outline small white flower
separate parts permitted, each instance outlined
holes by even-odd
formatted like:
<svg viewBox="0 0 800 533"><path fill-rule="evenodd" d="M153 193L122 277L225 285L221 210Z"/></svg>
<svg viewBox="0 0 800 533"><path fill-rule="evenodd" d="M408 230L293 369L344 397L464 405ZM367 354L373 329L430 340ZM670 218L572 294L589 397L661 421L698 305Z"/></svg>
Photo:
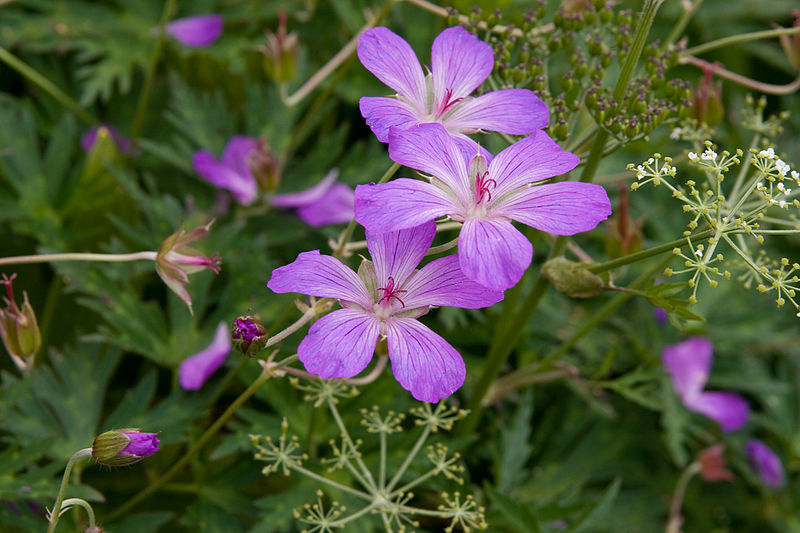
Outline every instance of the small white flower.
<svg viewBox="0 0 800 533"><path fill-rule="evenodd" d="M689 152L688 155L689 160L690 160L693 162L697 162L699 159L698 155L694 152Z"/></svg>
<svg viewBox="0 0 800 533"><path fill-rule="evenodd" d="M777 185L777 188L782 191L784 191L785 187L783 183L781 182L780 181Z"/></svg>
<svg viewBox="0 0 800 533"><path fill-rule="evenodd" d="M786 208L787 202L783 199L779 201L779 206L782 208Z"/></svg>
<svg viewBox="0 0 800 533"><path fill-rule="evenodd" d="M670 135L670 138L674 140L679 140L682 132L681 128L675 127L672 131Z"/></svg>
<svg viewBox="0 0 800 533"><path fill-rule="evenodd" d="M699 249L697 249L694 253L696 256L701 257L703 256L703 251Z"/></svg>
<svg viewBox="0 0 800 533"><path fill-rule="evenodd" d="M758 156L763 158L772 159L775 157L774 148L770 148L766 150L761 150L758 154Z"/></svg>
<svg viewBox="0 0 800 533"><path fill-rule="evenodd" d="M775 162L775 167L776 169L780 175L782 177L786 176L790 168L788 164L786 164L783 160L779 159Z"/></svg>
<svg viewBox="0 0 800 533"><path fill-rule="evenodd" d="M706 160L710 160L712 161L716 159L718 154L709 148L701 155L702 159Z"/></svg>
<svg viewBox="0 0 800 533"><path fill-rule="evenodd" d="M762 191L766 189L765 188L762 182L758 182L756 187L758 191Z"/></svg>

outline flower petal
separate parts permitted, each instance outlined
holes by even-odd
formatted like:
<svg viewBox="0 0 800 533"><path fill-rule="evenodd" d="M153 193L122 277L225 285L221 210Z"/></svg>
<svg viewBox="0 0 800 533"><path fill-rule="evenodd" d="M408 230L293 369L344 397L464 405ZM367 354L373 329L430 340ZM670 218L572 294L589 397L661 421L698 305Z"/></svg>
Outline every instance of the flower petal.
<svg viewBox="0 0 800 533"><path fill-rule="evenodd" d="M435 39L432 46L431 63L436 109L452 101L469 95L491 74L494 64L494 54L491 46L480 40L459 25L443 30Z"/></svg>
<svg viewBox="0 0 800 533"><path fill-rule="evenodd" d="M274 270L266 287L277 293L294 292L316 296L342 299L353 302L365 308L372 308L372 299L363 283L356 273L332 256L322 255L318 250L300 253L294 262Z"/></svg>
<svg viewBox="0 0 800 533"><path fill-rule="evenodd" d="M271 204L278 207L283 207L296 208L312 204L320 200L332 187L338 178L338 169L333 169L318 183L310 188L300 192L277 195L272 198Z"/></svg>
<svg viewBox="0 0 800 533"><path fill-rule="evenodd" d="M753 439L748 442L745 449L751 466L759 475L764 483L768 486L778 488L782 487L785 483L785 475L783 466L778 456L767 446L763 442Z"/></svg>
<svg viewBox="0 0 800 533"><path fill-rule="evenodd" d="M413 50L407 42L395 33L384 27L375 27L361 34L357 49L358 56L362 64L379 79L409 101L418 110L424 112L427 108L427 91L422 68Z"/></svg>
<svg viewBox="0 0 800 533"><path fill-rule="evenodd" d="M355 376L367 366L373 355L380 329L380 323L374 316L359 310L349 309L340 309L326 315L315 322L298 348L298 355L308 372L319 376L324 379L333 378L347 378Z"/></svg>
<svg viewBox="0 0 800 533"><path fill-rule="evenodd" d="M531 91L526 89L502 89L487 93L481 96L467 99L453 107L452 112L443 119L443 123L449 131L458 131L466 133L473 133L479 131L494 131L516 135L525 135L545 127L549 120L549 111L546 104Z"/></svg>
<svg viewBox="0 0 800 533"><path fill-rule="evenodd" d="M112 125L108 124L103 124L100 126L91 128L85 132L81 139L80 143L82 148L85 152L89 152L96 142L98 133L100 128L105 128L121 153L130 153L132 149L131 141L120 133L118 129Z"/></svg>
<svg viewBox="0 0 800 533"><path fill-rule="evenodd" d="M240 204L247 205L253 202L257 196L257 183L251 174L245 175L240 174L232 168L217 161L211 153L203 150L195 153L192 158L192 163L196 172L207 181L216 187L229 190Z"/></svg>
<svg viewBox="0 0 800 533"><path fill-rule="evenodd" d="M352 189L348 186L341 183L333 185L321 198L310 204L300 207L297 212L300 219L312 226L317 227L332 224L342 223L351 221L354 216L354 194Z"/></svg>
<svg viewBox="0 0 800 533"><path fill-rule="evenodd" d="M492 216L503 216L546 232L562 235L571 235L595 228L600 221L607 219L611 212L610 201L604 187L595 184L576 182L560 182L531 187L512 194L491 208Z"/></svg>
<svg viewBox="0 0 800 533"><path fill-rule="evenodd" d="M507 220L497 219L467 219L462 227L458 242L460 264L466 277L490 289L502 291L513 286L519 281L531 262L533 250L530 241Z"/></svg>
<svg viewBox="0 0 800 533"><path fill-rule="evenodd" d="M489 166L489 178L496 180L497 186L492 193L493 197L499 198L511 191L532 182L560 175L574 168L579 162L579 158L573 153L562 150L544 131L537 131L516 142L498 154Z"/></svg>
<svg viewBox="0 0 800 533"><path fill-rule="evenodd" d="M436 233L436 223L431 220L418 226L393 232L378 233L367 230L366 235L367 244L374 266L378 286L385 287L389 276L393 278L398 287L402 285L423 258L430 247Z"/></svg>
<svg viewBox="0 0 800 533"><path fill-rule="evenodd" d="M451 255L434 260L425 266L416 273L403 288L408 291L403 298L406 307L410 309L431 305L440 306L449 306L467 308L477 308L488 307L502 300L504 296L502 291L489 289L467 278L461 268L458 255Z"/></svg>
<svg viewBox="0 0 800 533"><path fill-rule="evenodd" d="M405 389L411 392L414 398L421 401L434 402L451 395L463 384L466 372L463 360L456 350L444 339L415 319L391 317L385 321L389 355L394 376Z"/></svg>
<svg viewBox="0 0 800 533"><path fill-rule="evenodd" d="M252 176L252 170L249 163L250 154L255 151L259 150L259 144L257 139L245 136L234 136L228 142L221 156L221 163L226 166L233 169L239 174L243 176L248 176L255 180Z"/></svg>
<svg viewBox="0 0 800 533"><path fill-rule="evenodd" d="M227 322L221 322L218 326L213 341L209 347L191 356L182 362L179 368L179 383L184 390L199 390L205 382L224 362L231 350L231 335Z"/></svg>
<svg viewBox="0 0 800 533"><path fill-rule="evenodd" d="M742 427L746 424L749 413L749 407L745 399L737 394L728 392L703 392L697 398L685 403L687 408L700 413L716 421L720 424L723 431L730 432L738 429Z"/></svg>
<svg viewBox="0 0 800 533"><path fill-rule="evenodd" d="M692 337L682 342L666 346L662 353L662 361L666 372L670 374L674 388L685 404L692 401L701 394L708 379L712 362L713 345L709 340L701 337Z"/></svg>
<svg viewBox="0 0 800 533"><path fill-rule="evenodd" d="M381 97L362 97L359 101L359 107L362 115L366 120L366 122L380 142L386 143L389 139L389 131L392 127L403 129L419 124L421 120L417 113L410 104L395 98Z"/></svg>
<svg viewBox="0 0 800 533"><path fill-rule="evenodd" d="M403 130L392 129L389 134L389 156L396 162L434 176L440 180L451 189L457 198L466 205L471 199L470 181L467 172L464 156L458 146L442 125L437 123L425 123Z"/></svg>
<svg viewBox="0 0 800 533"><path fill-rule="evenodd" d="M166 25L166 31L183 44L192 47L203 47L211 45L219 38L222 33L223 27L223 19L221 15L217 14L209 14L207 15L198 15L174 20Z"/></svg>
<svg viewBox="0 0 800 533"><path fill-rule="evenodd" d="M380 232L395 231L420 225L441 216L460 212L453 200L441 189L429 183L414 179L400 178L384 184L357 185L355 192L355 220L371 231Z"/></svg>

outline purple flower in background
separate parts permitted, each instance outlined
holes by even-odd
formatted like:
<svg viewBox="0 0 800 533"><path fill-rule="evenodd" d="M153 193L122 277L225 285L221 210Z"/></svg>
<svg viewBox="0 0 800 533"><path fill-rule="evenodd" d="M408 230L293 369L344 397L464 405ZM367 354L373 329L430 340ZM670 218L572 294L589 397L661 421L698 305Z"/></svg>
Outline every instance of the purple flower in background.
<svg viewBox="0 0 800 533"><path fill-rule="evenodd" d="M570 235L591 229L611 214L610 202L604 189L599 185L575 182L563 182L532 186L533 182L559 175L574 168L579 161L577 156L560 148L545 132L538 131L508 147L496 156L487 167L487 160L479 153L469 160L440 124L423 124L404 130L393 129L390 134L389 153L392 160L431 175L430 182L403 178L379 185L358 185L355 194L356 220L371 231L382 232L403 229L446 215L463 224L458 243L460 263L466 277L492 289L503 290L516 284L532 260L532 244L511 223L511 219L550 233Z"/></svg>
<svg viewBox="0 0 800 533"><path fill-rule="evenodd" d="M474 98L469 96L492 72L494 61L492 47L459 26L446 29L436 37L432 46L430 74L426 77L414 52L406 41L385 27L372 28L361 34L357 51L362 64L379 79L397 93L396 97L361 97L360 110L370 128L381 142L388 142L390 127L405 128L422 123L439 122L471 152L476 152L477 144L465 135L485 130L518 135L525 135L546 126L550 117L547 107L532 91L524 89L504 89L490 92Z"/></svg>
<svg viewBox="0 0 800 533"><path fill-rule="evenodd" d="M653 307L653 315L658 325L663 326L668 322L668 314L663 308L659 307Z"/></svg>
<svg viewBox="0 0 800 533"><path fill-rule="evenodd" d="M753 439L748 442L746 446L746 451L751 468L760 476L765 485L776 488L782 487L785 482L784 470L781 461L774 452L761 441Z"/></svg>
<svg viewBox="0 0 800 533"><path fill-rule="evenodd" d="M129 139L124 136L113 126L109 124L104 124L97 127L93 127L86 131L82 137L80 142L82 148L85 152L89 152L93 147L97 139L98 131L103 127L110 135L120 152L127 154L131 153L132 145Z"/></svg>
<svg viewBox="0 0 800 533"><path fill-rule="evenodd" d="M747 402L738 394L727 392L704 392L712 364L713 345L709 340L699 337L692 337L680 343L666 346L662 354L662 358L665 369L670 375L675 389L682 402L689 410L700 413L718 422L726 433L742 427L747 421L749 410Z"/></svg>
<svg viewBox="0 0 800 533"><path fill-rule="evenodd" d="M209 14L205 15L198 15L174 20L166 25L166 31L182 44L192 47L205 47L214 43L221 36L223 29L223 19L221 15L217 14Z"/></svg>
<svg viewBox="0 0 800 533"><path fill-rule="evenodd" d="M353 377L364 369L372 357L379 336L386 335L394 377L419 401L435 402L452 394L463 384L466 372L464 363L458 352L441 337L417 320L433 306L448 306L478 308L489 306L501 300L503 295L472 282L462 274L456 254L437 259L416 271L417 266L431 245L436 231L435 223L430 221L419 226L395 232L378 234L367 231L366 238L373 263L363 263L357 274L334 257L322 255L315 251L301 253L293 263L274 270L267 287L278 293L293 292L338 299L343 308L330 313L316 321L298 348L298 355L308 371L325 379Z"/></svg>
<svg viewBox="0 0 800 533"><path fill-rule="evenodd" d="M333 169L316 185L302 192L277 195L272 198L271 203L277 207L295 208L300 219L312 226L317 227L332 224L348 222L352 220L354 215L353 211L354 197L353 190L347 185L340 183L336 183L338 176L338 169Z"/></svg>
<svg viewBox="0 0 800 533"><path fill-rule="evenodd" d="M196 152L192 159L193 166L200 176L213 185L230 191L238 202L243 205L248 205L256 199L258 191L258 184L252 172L251 163L255 158L260 148L259 141L253 138L244 136L236 136L230 139L223 152L219 161L210 152L203 150Z"/></svg>
<svg viewBox="0 0 800 533"><path fill-rule="evenodd" d="M226 323L220 322L211 345L205 349L191 356L182 362L179 369L179 381L182 388L186 390L199 390L205 382L224 362L231 350L232 345L230 332Z"/></svg>

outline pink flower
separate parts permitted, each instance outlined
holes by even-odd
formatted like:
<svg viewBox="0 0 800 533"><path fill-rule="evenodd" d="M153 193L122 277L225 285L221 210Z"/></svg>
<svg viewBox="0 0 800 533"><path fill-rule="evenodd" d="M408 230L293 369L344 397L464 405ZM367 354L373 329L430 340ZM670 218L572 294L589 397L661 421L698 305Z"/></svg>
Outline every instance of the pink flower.
<svg viewBox="0 0 800 533"><path fill-rule="evenodd" d="M369 230L377 232L393 231L414 226L444 215L463 223L458 242L460 263L466 277L492 289L503 290L516 284L530 264L533 252L531 242L510 224L512 220L555 234L570 235L592 229L611 214L610 202L604 189L599 185L567 181L533 186L535 182L559 175L574 168L579 161L577 156L560 148L545 132L538 131L506 148L488 163L481 153L469 160L440 124L423 124L404 130L392 129L389 136L389 154L394 161L432 176L429 182L403 178L379 185L358 185L355 194L355 219Z"/></svg>
<svg viewBox="0 0 800 533"><path fill-rule="evenodd" d="M761 441L753 439L748 442L746 446L746 452L752 469L758 473L764 483L768 486L776 488L782 487L785 483L785 476L783 466L777 455Z"/></svg>
<svg viewBox="0 0 800 533"><path fill-rule="evenodd" d="M274 270L267 286L277 293L293 292L338 299L343 308L332 312L315 322L298 348L298 354L307 371L323 378L345 378L354 376L364 369L372 357L379 336L386 336L393 373L400 384L420 401L435 402L452 394L464 383L466 368L458 352L442 338L417 320L433 306L450 306L476 308L490 306L503 298L502 293L485 288L465 278L458 265L458 257L453 255L437 259L416 270L435 237L435 223L431 221L402 231L379 234L366 231L367 244L374 263L364 263L357 274L334 257L322 255L315 251L301 253L293 263Z"/></svg>
<svg viewBox="0 0 800 533"><path fill-rule="evenodd" d="M91 450L92 457L100 464L113 467L131 465L156 452L160 443L156 433L147 433L135 428L127 428L106 431L95 438Z"/></svg>
<svg viewBox="0 0 800 533"><path fill-rule="evenodd" d="M221 322L218 326L212 343L205 349L191 356L182 362L179 368L179 383L184 390L199 390L208 379L224 362L231 350L232 345L230 332L226 322Z"/></svg>
<svg viewBox="0 0 800 533"><path fill-rule="evenodd" d="M219 161L208 151L202 150L195 153L192 159L193 167L206 181L215 186L230 191L239 204L248 205L256 199L258 192L258 183L252 172L251 163L255 159L260 148L258 140L250 137L242 136L234 136L227 144Z"/></svg>
<svg viewBox="0 0 800 533"><path fill-rule="evenodd" d="M354 197L352 189L343 183L336 183L338 175L338 169L333 169L316 185L302 192L277 195L272 198L271 204L278 207L296 208L298 217L309 225L316 227L332 224L348 222L353 219L353 209Z"/></svg>
<svg viewBox="0 0 800 533"><path fill-rule="evenodd" d="M397 93L395 97L361 97L360 102L361 114L381 142L388 142L390 128L407 128L421 123L438 122L472 153L476 151L478 144L465 135L485 130L518 135L525 135L546 126L550 117L547 107L533 92L525 89L504 89L490 92L474 98L469 96L492 72L494 61L493 48L459 26L446 29L435 38L432 49L430 74L426 77L414 52L406 41L385 27L372 28L361 35L357 50L359 59L368 70Z"/></svg>
<svg viewBox="0 0 800 533"><path fill-rule="evenodd" d="M205 47L211 45L221 36L223 29L223 19L221 15L217 14L209 14L205 15L198 15L174 20L166 25L166 31L182 44L192 47Z"/></svg>
<svg viewBox="0 0 800 533"><path fill-rule="evenodd" d="M748 403L738 394L727 392L705 392L704 389L709 376L712 362L713 345L709 340L699 337L692 337L680 343L666 346L661 355L665 369L670 375L676 392L687 409L700 413L718 422L725 432L737 430L746 424L749 413Z"/></svg>

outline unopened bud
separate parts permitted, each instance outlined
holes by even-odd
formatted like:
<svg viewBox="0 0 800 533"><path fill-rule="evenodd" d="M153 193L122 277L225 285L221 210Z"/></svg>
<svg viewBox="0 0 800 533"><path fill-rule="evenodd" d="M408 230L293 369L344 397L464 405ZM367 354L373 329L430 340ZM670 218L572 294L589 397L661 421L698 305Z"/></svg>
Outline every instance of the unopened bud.
<svg viewBox="0 0 800 533"><path fill-rule="evenodd" d="M92 457L99 463L106 466L126 466L137 462L154 453L158 450L159 440L156 433L145 433L135 428L128 428L107 431L96 437L92 446Z"/></svg>
<svg viewBox="0 0 800 533"><path fill-rule="evenodd" d="M704 67L704 77L695 89L694 96L694 116L700 124L704 123L710 127L714 127L722 120L724 113L721 94L722 86L720 81L713 82L712 78L713 74L712 67L709 65Z"/></svg>
<svg viewBox="0 0 800 533"><path fill-rule="evenodd" d="M27 293L23 291L23 302L20 308L14 300L12 283L16 276L16 272L10 278L3 274L0 283L6 286L8 296L4 300L6 307L0 309L0 334L7 349L15 363L23 372L28 370L32 366L34 357L41 346L42 340L35 314L28 299Z"/></svg>
<svg viewBox="0 0 800 533"><path fill-rule="evenodd" d="M259 352L265 348L268 338L265 328L257 318L248 315L239 317L233 322L232 339L232 346L248 356L254 356Z"/></svg>
<svg viewBox="0 0 800 533"><path fill-rule="evenodd" d="M586 269L582 263L571 261L560 255L544 263L541 272L553 285L558 291L570 297L577 298L587 298L595 296L603 290L604 284L600 277Z"/></svg>
<svg viewBox="0 0 800 533"><path fill-rule="evenodd" d="M291 80L295 75L297 63L298 45L298 38L296 33L286 34L286 16L285 12L279 11L279 21L277 33L274 34L269 31L266 35L266 43L262 50L264 54L264 64L267 74L279 83L285 82Z"/></svg>
<svg viewBox="0 0 800 533"><path fill-rule="evenodd" d="M700 474L706 481L730 481L734 479L734 476L725 466L724 452L725 446L721 443L702 450L698 456L698 462L700 465Z"/></svg>

